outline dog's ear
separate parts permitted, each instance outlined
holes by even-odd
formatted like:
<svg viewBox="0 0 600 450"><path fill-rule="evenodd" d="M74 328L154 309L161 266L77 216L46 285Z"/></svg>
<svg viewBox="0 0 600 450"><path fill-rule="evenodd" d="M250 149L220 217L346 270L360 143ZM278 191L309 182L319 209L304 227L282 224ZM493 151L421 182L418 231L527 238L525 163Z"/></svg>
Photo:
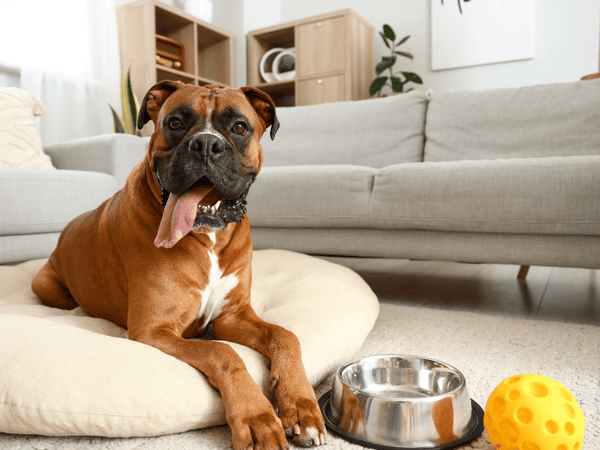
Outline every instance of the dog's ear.
<svg viewBox="0 0 600 450"><path fill-rule="evenodd" d="M150 120L152 120L156 126L156 121L160 110L166 99L175 91L185 85L182 81L176 81L164 80L151 87L143 99L138 116L137 126L139 130Z"/></svg>
<svg viewBox="0 0 600 450"><path fill-rule="evenodd" d="M278 130L280 125L276 115L276 107L269 95L262 91L253 87L243 87L239 89L242 91L265 125L265 129L269 126L271 126L270 136L273 141Z"/></svg>

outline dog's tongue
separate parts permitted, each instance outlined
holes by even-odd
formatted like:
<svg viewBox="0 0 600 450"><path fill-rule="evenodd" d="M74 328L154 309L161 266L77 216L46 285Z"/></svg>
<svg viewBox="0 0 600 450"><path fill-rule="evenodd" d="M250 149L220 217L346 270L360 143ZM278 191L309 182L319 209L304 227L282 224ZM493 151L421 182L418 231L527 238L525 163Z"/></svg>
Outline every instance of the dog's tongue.
<svg viewBox="0 0 600 450"><path fill-rule="evenodd" d="M181 195L177 195L170 193L154 243L156 247L160 247L171 248L181 239L190 232L193 227L197 212L198 204L215 188L211 186L199 186L188 191Z"/></svg>

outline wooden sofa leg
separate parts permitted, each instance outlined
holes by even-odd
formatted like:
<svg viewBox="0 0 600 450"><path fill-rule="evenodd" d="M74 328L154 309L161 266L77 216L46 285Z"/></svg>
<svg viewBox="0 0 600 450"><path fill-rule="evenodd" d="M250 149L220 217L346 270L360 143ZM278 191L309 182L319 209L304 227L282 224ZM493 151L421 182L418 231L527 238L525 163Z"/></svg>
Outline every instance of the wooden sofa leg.
<svg viewBox="0 0 600 450"><path fill-rule="evenodd" d="M525 280L529 270L530 266L528 265L521 265L517 278L520 280Z"/></svg>

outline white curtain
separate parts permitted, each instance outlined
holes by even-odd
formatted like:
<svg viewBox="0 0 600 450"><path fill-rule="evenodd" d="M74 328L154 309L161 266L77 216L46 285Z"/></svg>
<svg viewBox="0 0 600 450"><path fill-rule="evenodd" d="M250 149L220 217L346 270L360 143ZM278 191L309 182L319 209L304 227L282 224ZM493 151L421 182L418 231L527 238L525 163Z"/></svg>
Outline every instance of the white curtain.
<svg viewBox="0 0 600 450"><path fill-rule="evenodd" d="M84 137L112 132L112 118L108 103L120 112L120 70L117 29L114 0L0 0L0 64L19 68L21 72L21 88L35 94L46 105L47 113L38 119L37 126L44 145Z"/></svg>

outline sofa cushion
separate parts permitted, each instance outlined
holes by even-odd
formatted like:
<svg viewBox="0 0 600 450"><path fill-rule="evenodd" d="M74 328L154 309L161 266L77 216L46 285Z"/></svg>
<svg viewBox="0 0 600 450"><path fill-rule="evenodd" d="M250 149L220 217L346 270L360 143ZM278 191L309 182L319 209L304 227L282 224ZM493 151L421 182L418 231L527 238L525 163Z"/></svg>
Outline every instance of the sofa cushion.
<svg viewBox="0 0 600 450"><path fill-rule="evenodd" d="M391 164L422 161L423 145L423 134L427 101L425 94L417 91L413 91L407 94L359 101L330 103L318 105L278 108L277 113L281 126L274 141L265 137L261 142L264 152L264 164L268 167L276 166L328 164L346 164L380 168Z"/></svg>
<svg viewBox="0 0 600 450"><path fill-rule="evenodd" d="M470 232L497 233L600 235L600 209L598 202L600 195L600 156L580 156L530 159L518 159L409 164L390 166L380 170L376 174L369 211L370 225L375 228L386 229L411 229Z"/></svg>
<svg viewBox="0 0 600 450"><path fill-rule="evenodd" d="M62 170L0 169L0 192L2 192L2 213L0 217L0 235L15 235L33 233L45 233L61 231L68 222L82 213L95 208L117 191L117 179L107 174L91 172Z"/></svg>
<svg viewBox="0 0 600 450"><path fill-rule="evenodd" d="M342 165L318 165L315 166L264 167L249 192L248 199L248 215L252 226L291 227L336 227L340 226L359 227L368 227L368 216L369 200L376 168Z"/></svg>
<svg viewBox="0 0 600 450"><path fill-rule="evenodd" d="M600 154L600 80L483 91L453 92L431 92L427 115L424 161L476 160L481 159L588 155Z"/></svg>

